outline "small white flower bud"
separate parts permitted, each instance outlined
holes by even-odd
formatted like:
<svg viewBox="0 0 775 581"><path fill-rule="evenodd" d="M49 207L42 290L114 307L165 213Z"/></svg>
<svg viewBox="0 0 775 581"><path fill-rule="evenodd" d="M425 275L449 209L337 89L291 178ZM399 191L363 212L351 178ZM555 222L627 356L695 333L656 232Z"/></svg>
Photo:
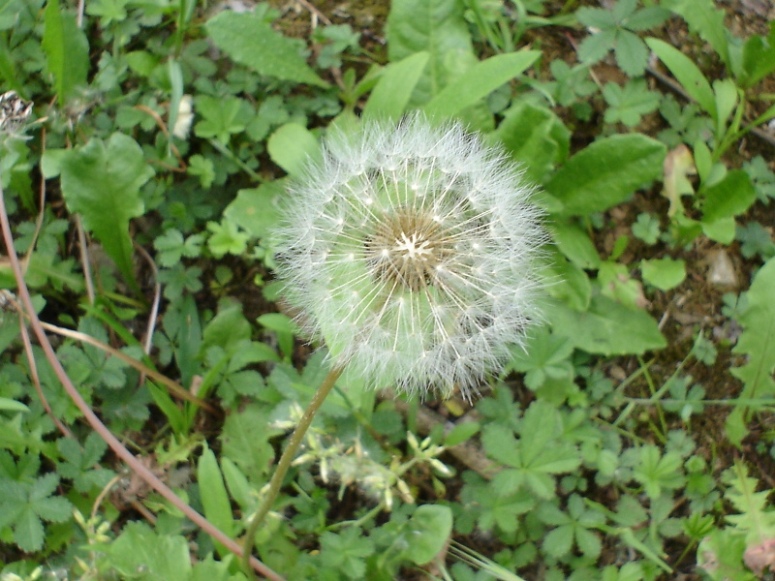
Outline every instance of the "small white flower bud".
<svg viewBox="0 0 775 581"><path fill-rule="evenodd" d="M334 133L324 142L322 162L308 164L305 175L292 185L276 240L279 279L284 282L288 301L302 312L299 322L312 338L325 340L333 363L363 378L371 387L392 386L412 394L436 388L448 394L455 385L469 398L487 373L498 372L509 357L509 347L522 342L528 325L537 318L536 295L540 285L536 255L546 238L539 223L542 212L529 202L533 188L524 182L520 172L500 149L487 146L455 122L434 128L422 115L411 115L397 126L369 122L355 135Z"/></svg>

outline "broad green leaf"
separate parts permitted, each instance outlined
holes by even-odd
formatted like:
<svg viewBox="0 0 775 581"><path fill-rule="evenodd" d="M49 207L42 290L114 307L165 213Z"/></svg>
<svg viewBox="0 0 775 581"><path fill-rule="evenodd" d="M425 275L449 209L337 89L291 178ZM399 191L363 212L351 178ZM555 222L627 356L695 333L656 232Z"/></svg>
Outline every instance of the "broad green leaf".
<svg viewBox="0 0 775 581"><path fill-rule="evenodd" d="M287 123L276 130L270 137L267 144L269 154L273 161L291 175L298 175L310 161L318 161L321 155L320 144L313 134L305 127L297 123Z"/></svg>
<svg viewBox="0 0 775 581"><path fill-rule="evenodd" d="M265 183L256 188L242 189L237 192L237 197L227 207L224 211L224 216L255 238L263 238L269 234L271 228L276 225L278 216L276 204L277 198L285 192L282 182L277 180Z"/></svg>
<svg viewBox="0 0 775 581"><path fill-rule="evenodd" d="M413 92L430 58L430 54L426 51L421 51L385 67L366 104L363 110L363 119L398 120L405 112Z"/></svg>
<svg viewBox="0 0 775 581"><path fill-rule="evenodd" d="M417 85L411 104L416 106L427 102L437 94L447 84L477 62L464 14L464 4L458 0L394 0L391 5L386 28L389 61L396 62L418 52L427 51L430 55L429 61Z"/></svg>
<svg viewBox="0 0 775 581"><path fill-rule="evenodd" d="M769 34L766 39L758 35L752 36L746 40L743 49L742 63L743 77L740 81L742 82L744 88L751 87L775 70L775 21L771 21Z"/></svg>
<svg viewBox="0 0 775 581"><path fill-rule="evenodd" d="M574 221L567 220L563 221L557 220L547 225L552 237L559 250L573 263L583 269L594 269L599 267L601 262L600 256L589 235L583 228Z"/></svg>
<svg viewBox="0 0 775 581"><path fill-rule="evenodd" d="M747 356L747 361L743 366L732 369L732 374L739 378L745 384L739 399L749 399L775 396L775 380L772 375L775 370L775 303L772 299L772 290L775 286L775 258L771 258L757 273L747 294L748 304L738 321L744 329L734 349L735 354ZM744 406L737 406L727 419L727 431L731 440L738 446L747 431L744 421ZM730 434L730 426L738 425L738 430Z"/></svg>
<svg viewBox="0 0 775 581"><path fill-rule="evenodd" d="M644 281L659 289L664 291L676 287L685 279L686 275L685 264L683 260L675 260L671 258L662 258L664 259L643 260L640 265L641 270Z"/></svg>
<svg viewBox="0 0 775 581"><path fill-rule="evenodd" d="M605 210L627 199L637 188L646 186L661 176L666 149L663 144L640 134L628 134L609 137L598 140L572 157L546 184L547 191L564 204L562 215L587 215Z"/></svg>
<svg viewBox="0 0 775 581"><path fill-rule="evenodd" d="M282 80L313 85L328 88L328 84L311 69L299 52L298 42L284 36L277 32L259 16L252 12L239 13L231 10L224 10L207 22L205 28L208 34L215 44L224 51L236 62L248 66L260 74L275 77Z"/></svg>
<svg viewBox="0 0 775 581"><path fill-rule="evenodd" d="M697 66L691 59L683 54L677 49L663 41L651 37L645 41L653 52L659 57L685 90L715 121L719 117L716 109L715 98L711 85Z"/></svg>
<svg viewBox="0 0 775 581"><path fill-rule="evenodd" d="M130 522L124 527L120 536L107 547L110 565L119 573L120 578L127 579L155 580L189 579L191 574L191 559L187 539L181 535L177 536L157 534L146 524L139 522Z"/></svg>
<svg viewBox="0 0 775 581"><path fill-rule="evenodd" d="M581 267L568 260L558 252L552 252L552 260L546 270L547 280L551 281L546 290L549 295L560 300L575 310L584 311L588 308L592 290L591 283L588 276Z"/></svg>
<svg viewBox="0 0 775 581"><path fill-rule="evenodd" d="M205 517L223 532L231 537L235 532L235 524L232 514L230 502L219 466L214 453L206 446L198 462L197 473L197 479ZM229 552L217 542L216 544L219 553L225 556Z"/></svg>
<svg viewBox="0 0 775 581"><path fill-rule="evenodd" d="M406 557L417 565L423 565L430 562L435 557L441 553L447 545L452 531L453 518L451 509L447 506L437 505L422 505L415 510L408 524Z"/></svg>
<svg viewBox="0 0 775 581"><path fill-rule="evenodd" d="M498 55L477 63L449 83L428 102L423 108L429 115L442 118L453 116L467 107L473 105L510 80L520 74L537 60L541 53L537 51L520 51L520 52Z"/></svg>
<svg viewBox="0 0 775 581"><path fill-rule="evenodd" d="M742 170L730 170L721 181L707 188L702 189L700 193L704 195L705 201L703 207L703 222L711 223L724 218L730 218L744 213L756 200L756 191L747 173Z"/></svg>
<svg viewBox="0 0 775 581"><path fill-rule="evenodd" d="M55 89L61 105L67 103L77 87L85 85L89 68L89 45L85 34L77 25L74 16L60 8L59 0L48 0L44 15L45 28L42 41L42 45L47 57L47 69L55 77Z"/></svg>
<svg viewBox="0 0 775 581"><path fill-rule="evenodd" d="M660 349L666 346L665 338L661 335L656 321L644 311L628 308L605 296L593 296L588 312L579 313L559 303L547 309L547 317L555 333L569 337L575 347L591 353L607 355L641 354L649 350Z"/></svg>
<svg viewBox="0 0 775 581"><path fill-rule="evenodd" d="M526 102L521 102L508 110L496 132L497 136L515 160L521 163L527 179L533 182L542 183L548 172L552 170L556 164L564 162L568 154L570 139L570 132L559 118L551 110Z"/></svg>
<svg viewBox="0 0 775 581"><path fill-rule="evenodd" d="M70 151L61 160L61 185L64 198L70 211L80 213L86 228L100 241L108 255L112 258L128 281L134 283L132 259L132 243L128 229L130 219L143 214L144 205L140 195L140 187L154 175L153 169L145 163L142 149L131 137L115 132L106 143L96 138L91 139L86 145Z"/></svg>

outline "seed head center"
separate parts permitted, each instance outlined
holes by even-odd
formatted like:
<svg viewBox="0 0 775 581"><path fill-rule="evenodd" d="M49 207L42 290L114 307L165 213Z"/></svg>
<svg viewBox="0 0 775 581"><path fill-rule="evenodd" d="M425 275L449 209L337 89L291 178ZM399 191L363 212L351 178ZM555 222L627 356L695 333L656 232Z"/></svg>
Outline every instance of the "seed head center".
<svg viewBox="0 0 775 581"><path fill-rule="evenodd" d="M401 231L400 239L396 239L396 243L393 250L398 253L403 253L403 260L426 260L433 257L433 248L430 246L431 242L426 239L421 239L421 234L414 232L409 235Z"/></svg>
<svg viewBox="0 0 775 581"><path fill-rule="evenodd" d="M416 210L401 210L392 215L386 216L379 222L372 237L366 241L365 248L372 276L375 280L388 283L392 286L402 286L414 292L433 284L438 266L447 259L452 251L451 243L440 224L427 214Z"/></svg>

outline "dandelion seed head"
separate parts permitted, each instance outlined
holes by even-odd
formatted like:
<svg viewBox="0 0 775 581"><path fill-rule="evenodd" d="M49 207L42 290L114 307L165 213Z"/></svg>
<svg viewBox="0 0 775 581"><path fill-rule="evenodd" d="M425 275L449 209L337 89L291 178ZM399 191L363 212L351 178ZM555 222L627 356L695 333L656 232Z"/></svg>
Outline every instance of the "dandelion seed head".
<svg viewBox="0 0 775 581"><path fill-rule="evenodd" d="M455 385L468 398L488 373L498 372L509 358L512 345L523 343L527 327L540 316L536 298L541 285L536 258L546 237L540 225L541 213L530 201L533 189L500 149L489 147L454 122L435 128L422 115L413 115L397 126L369 122L356 134L332 133L324 143L322 161L308 165L306 175L292 185L276 237L278 276L285 285L287 300L301 311L299 321L311 338L325 340L333 363L363 378L372 387L391 386L410 393L427 393L432 388L448 394Z"/></svg>

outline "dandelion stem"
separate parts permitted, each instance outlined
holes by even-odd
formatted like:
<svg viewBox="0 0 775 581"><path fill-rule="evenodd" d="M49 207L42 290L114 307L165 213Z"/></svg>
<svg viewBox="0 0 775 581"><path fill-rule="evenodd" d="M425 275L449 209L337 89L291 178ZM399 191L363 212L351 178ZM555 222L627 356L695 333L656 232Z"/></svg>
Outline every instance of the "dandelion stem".
<svg viewBox="0 0 775 581"><path fill-rule="evenodd" d="M343 368L333 367L318 388L299 422L293 432L270 481L269 488L246 532L244 540L244 548L242 561L244 569L251 577L255 581L255 577L249 565L249 559L252 552L255 536L259 527L270 510L279 492L285 476L308 429L316 413L343 372Z"/></svg>

